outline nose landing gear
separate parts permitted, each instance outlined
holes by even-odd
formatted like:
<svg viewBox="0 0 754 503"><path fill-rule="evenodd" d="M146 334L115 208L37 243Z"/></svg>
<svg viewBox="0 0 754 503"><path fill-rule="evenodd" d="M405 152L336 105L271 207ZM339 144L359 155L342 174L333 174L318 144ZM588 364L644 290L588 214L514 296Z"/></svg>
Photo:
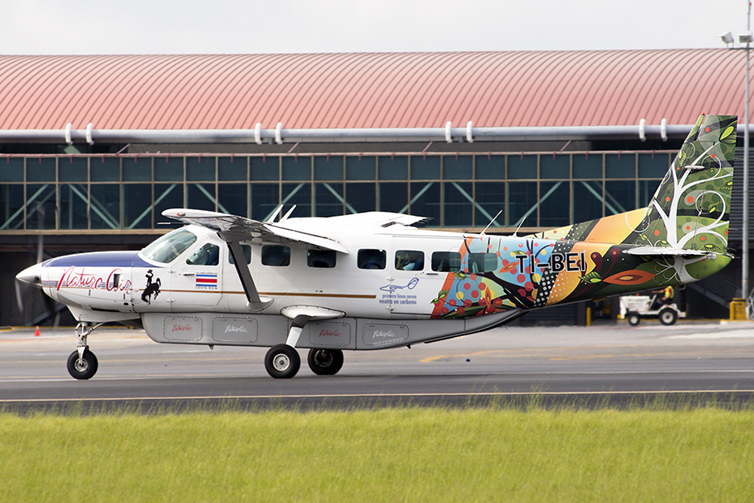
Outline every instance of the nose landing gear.
<svg viewBox="0 0 754 503"><path fill-rule="evenodd" d="M87 343L87 338L89 334L102 325L102 322L91 327L86 322L80 322L75 329L78 339L77 350L71 353L67 362L67 367L70 375L76 379L83 380L89 379L94 376L98 368L98 362L96 356L89 349Z"/></svg>

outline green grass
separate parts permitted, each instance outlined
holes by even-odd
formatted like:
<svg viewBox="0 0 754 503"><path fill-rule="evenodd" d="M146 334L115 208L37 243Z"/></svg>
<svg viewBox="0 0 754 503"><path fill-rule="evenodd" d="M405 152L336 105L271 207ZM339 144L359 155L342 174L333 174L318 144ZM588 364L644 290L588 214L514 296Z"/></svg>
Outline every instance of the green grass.
<svg viewBox="0 0 754 503"><path fill-rule="evenodd" d="M175 414L140 414L131 412L94 415L41 414L29 417L0 413L0 500L9 502L118 501L225 501L460 501L754 501L754 411L705 407L684 409L572 410L469 408L465 410L409 407L339 412L202 412Z"/></svg>

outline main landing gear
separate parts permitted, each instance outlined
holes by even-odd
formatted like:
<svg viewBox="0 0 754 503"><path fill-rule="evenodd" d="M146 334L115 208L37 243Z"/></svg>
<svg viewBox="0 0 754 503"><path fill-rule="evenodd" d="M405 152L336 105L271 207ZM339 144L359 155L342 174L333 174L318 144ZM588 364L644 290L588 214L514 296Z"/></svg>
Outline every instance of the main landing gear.
<svg viewBox="0 0 754 503"><path fill-rule="evenodd" d="M297 373L300 367L300 358L295 348L285 344L280 344L270 348L265 357L265 367L271 377L281 379L294 377Z"/></svg>
<svg viewBox="0 0 754 503"><path fill-rule="evenodd" d="M75 329L78 339L77 350L71 353L67 362L67 367L71 376L77 379L82 380L89 379L94 376L98 368L98 362L96 356L89 349L87 345L87 336L103 323L100 323L91 327L86 322L80 322Z"/></svg>
<svg viewBox="0 0 754 503"><path fill-rule="evenodd" d="M318 375L334 375L342 368L344 361L343 353L341 350L325 349L310 349L308 357L308 363L312 371Z"/></svg>
<svg viewBox="0 0 754 503"><path fill-rule="evenodd" d="M286 344L281 344L272 347L268 352L265 358L265 367L271 377L282 379L294 377L300 369L301 359L296 349ZM334 375L342 368L344 361L343 351L336 349L324 349L314 348L309 351L307 360L310 368L316 375Z"/></svg>
<svg viewBox="0 0 754 503"><path fill-rule="evenodd" d="M293 321L285 344L280 344L272 347L267 353L265 359L265 367L271 377L275 378L293 378L300 369L300 357L295 348L304 325L309 320L308 316L302 315L296 317ZM335 349L310 349L308 357L308 363L312 371L318 375L334 375L341 369L344 360L342 351Z"/></svg>

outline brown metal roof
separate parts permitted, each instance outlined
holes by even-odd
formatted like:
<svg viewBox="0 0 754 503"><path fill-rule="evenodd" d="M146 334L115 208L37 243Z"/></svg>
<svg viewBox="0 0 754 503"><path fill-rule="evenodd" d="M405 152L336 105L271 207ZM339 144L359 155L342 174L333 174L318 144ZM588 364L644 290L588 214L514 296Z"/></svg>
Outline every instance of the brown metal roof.
<svg viewBox="0 0 754 503"><path fill-rule="evenodd" d="M73 129L83 129L91 122L96 129L253 129L257 123L272 129L279 122L286 128L390 128L443 127L448 120L457 128L472 120L475 127L542 126L635 125L644 117L647 124L659 124L663 117L671 124L692 124L701 112L743 115L744 52L721 49L694 49L686 50L423 53L363 53L339 54L66 56L0 56L0 130L62 129L70 122Z"/></svg>

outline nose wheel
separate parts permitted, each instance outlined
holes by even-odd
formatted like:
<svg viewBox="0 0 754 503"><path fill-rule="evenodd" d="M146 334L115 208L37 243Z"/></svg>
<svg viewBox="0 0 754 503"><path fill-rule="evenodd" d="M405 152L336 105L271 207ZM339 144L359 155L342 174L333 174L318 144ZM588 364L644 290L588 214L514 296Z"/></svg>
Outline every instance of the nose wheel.
<svg viewBox="0 0 754 503"><path fill-rule="evenodd" d="M67 367L70 374L73 377L80 380L84 380L89 379L94 376L98 368L98 361L95 355L85 347L82 355L80 355L78 350L71 353L67 362Z"/></svg>
<svg viewBox="0 0 754 503"><path fill-rule="evenodd" d="M75 330L77 335L78 341L77 350L71 353L67 362L67 367L71 376L79 380L87 380L94 376L98 368L98 361L95 355L89 349L87 343L88 335L103 324L100 323L91 327L86 323L83 322L78 324Z"/></svg>

